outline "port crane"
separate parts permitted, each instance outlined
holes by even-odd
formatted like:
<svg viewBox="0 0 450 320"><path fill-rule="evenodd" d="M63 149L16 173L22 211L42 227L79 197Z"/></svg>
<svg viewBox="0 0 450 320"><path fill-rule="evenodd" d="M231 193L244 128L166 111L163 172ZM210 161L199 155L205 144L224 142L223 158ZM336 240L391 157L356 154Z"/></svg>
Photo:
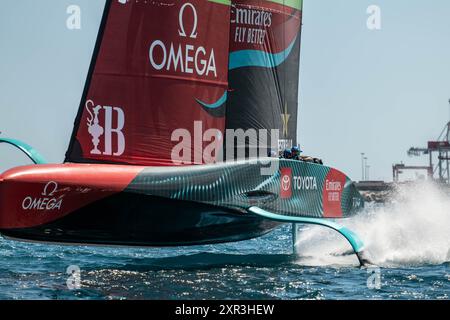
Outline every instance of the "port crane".
<svg viewBox="0 0 450 320"><path fill-rule="evenodd" d="M428 141L427 147L412 147L407 151L409 157L417 157L427 155L429 159L429 166L408 166L402 163L393 165L393 178L394 182L399 182L399 175L405 170L426 170L429 178L442 183L450 184L450 120L445 126L437 140L433 141ZM433 164L435 159L437 159L437 164Z"/></svg>

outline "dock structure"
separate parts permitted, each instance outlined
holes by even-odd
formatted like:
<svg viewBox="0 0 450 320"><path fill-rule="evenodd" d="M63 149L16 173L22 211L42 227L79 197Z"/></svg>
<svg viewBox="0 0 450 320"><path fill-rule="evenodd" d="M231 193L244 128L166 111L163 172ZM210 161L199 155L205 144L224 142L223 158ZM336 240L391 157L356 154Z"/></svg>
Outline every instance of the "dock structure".
<svg viewBox="0 0 450 320"><path fill-rule="evenodd" d="M425 166L409 166L403 163L393 165L393 182L399 182L400 178L400 174L407 170L426 170L429 180L436 181L442 184L450 184L450 120L445 126L437 140L428 142L426 147L411 147L407 152L410 157L417 157L425 155L429 157L429 163ZM436 159L438 163L435 163Z"/></svg>
<svg viewBox="0 0 450 320"><path fill-rule="evenodd" d="M369 191L388 191L392 189L393 187L393 183L389 182L381 181L360 181L355 183L356 186L358 190L362 192Z"/></svg>
<svg viewBox="0 0 450 320"><path fill-rule="evenodd" d="M391 182L379 181L360 181L355 183L356 187L363 197L366 202L386 203L390 197L394 189L395 184Z"/></svg>

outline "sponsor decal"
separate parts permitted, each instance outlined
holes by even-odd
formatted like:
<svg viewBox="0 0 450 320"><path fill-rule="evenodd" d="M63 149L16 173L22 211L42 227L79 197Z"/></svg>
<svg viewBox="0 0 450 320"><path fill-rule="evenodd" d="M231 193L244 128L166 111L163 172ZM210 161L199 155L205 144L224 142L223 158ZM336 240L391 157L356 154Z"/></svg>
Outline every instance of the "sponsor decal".
<svg viewBox="0 0 450 320"><path fill-rule="evenodd" d="M156 39L150 44L149 51L149 61L154 70L160 71L164 70L168 71L177 72L188 75L193 74L202 77L214 76L216 78L218 77L217 72L215 55L213 48L206 48L203 46L196 46L192 44L171 42L167 43L162 40ZM198 15L197 10L193 4L186 3L180 8L178 20L179 26L178 35L181 39L185 38L190 39L197 39L198 33ZM192 26L188 28L190 22Z"/></svg>
<svg viewBox="0 0 450 320"><path fill-rule="evenodd" d="M323 212L325 218L339 218L343 216L342 208L341 204L342 200L342 193L343 193L346 180L346 176L342 173L334 169L331 169L325 179L323 190L323 206L324 214Z"/></svg>
<svg viewBox="0 0 450 320"><path fill-rule="evenodd" d="M306 191L312 190L316 190L318 189L317 185L317 181L316 177L308 176L303 177L301 176L295 176L293 177L294 185L294 190L308 190Z"/></svg>
<svg viewBox="0 0 450 320"><path fill-rule="evenodd" d="M120 156L125 152L125 145L126 147L125 136L123 132L125 122L125 115L123 109L118 107L104 106L99 105L95 106L95 104L92 100L88 100L85 105L85 107L89 115L87 122L88 131L92 138L93 149L90 152L90 154L97 155ZM99 147L102 135L104 140L103 141L104 149L100 151ZM116 149L113 151L113 138L116 138ZM100 113L102 113L103 125L100 124Z"/></svg>
<svg viewBox="0 0 450 320"><path fill-rule="evenodd" d="M326 184L327 198L329 202L339 202L341 193L343 187L341 182L339 181L330 181L327 179L325 183Z"/></svg>
<svg viewBox="0 0 450 320"><path fill-rule="evenodd" d="M280 197L283 199L288 199L292 197L292 168L284 167L286 168L281 168L281 173L280 177L281 181L281 188Z"/></svg>
<svg viewBox="0 0 450 320"><path fill-rule="evenodd" d="M287 199L292 197L293 191L313 191L318 190L317 178L313 176L297 176L293 175L292 168L286 167L281 169L281 190L280 194L282 199Z"/></svg>
<svg viewBox="0 0 450 320"><path fill-rule="evenodd" d="M250 7L239 6L233 5L231 12L231 24L236 25L234 35L232 35L235 43L245 43L250 44L263 45L267 34L266 28L270 28L272 25L272 12L270 12Z"/></svg>
<svg viewBox="0 0 450 320"><path fill-rule="evenodd" d="M26 211L32 210L43 211L50 211L61 210L64 195L60 195L58 198L55 194L59 192L57 183L53 181L49 181L45 186L40 196L38 197L27 196L22 202L22 209Z"/></svg>
<svg viewBox="0 0 450 320"><path fill-rule="evenodd" d="M291 54L297 41L301 24L301 14L299 9L292 11L288 11L277 9L281 3L276 4L272 2L245 1L245 3L233 3L231 10L231 29L230 36L231 44L229 62L229 70L232 70L244 67L254 67L273 68L283 63Z"/></svg>

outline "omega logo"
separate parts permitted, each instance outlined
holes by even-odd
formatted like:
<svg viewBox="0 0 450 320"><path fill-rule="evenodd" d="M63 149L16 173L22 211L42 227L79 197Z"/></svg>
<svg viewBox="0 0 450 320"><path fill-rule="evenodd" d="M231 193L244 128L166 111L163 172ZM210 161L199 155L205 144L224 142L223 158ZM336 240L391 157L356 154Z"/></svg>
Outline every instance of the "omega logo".
<svg viewBox="0 0 450 320"><path fill-rule="evenodd" d="M184 26L184 21L183 16L184 18L184 12L187 7L191 8L194 15L194 23L192 31L189 37L194 39L197 38L197 27L198 19L197 12L194 6L190 3L185 3L181 8L179 14L179 22L180 26L179 35L182 37L187 37Z"/></svg>

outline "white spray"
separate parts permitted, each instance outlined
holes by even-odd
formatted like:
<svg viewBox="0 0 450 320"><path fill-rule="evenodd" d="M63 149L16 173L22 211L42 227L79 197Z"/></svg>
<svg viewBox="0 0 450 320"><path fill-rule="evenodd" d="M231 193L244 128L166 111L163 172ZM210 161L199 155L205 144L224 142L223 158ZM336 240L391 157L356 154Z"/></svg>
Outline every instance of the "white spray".
<svg viewBox="0 0 450 320"><path fill-rule="evenodd" d="M340 222L358 234L364 242L373 262L380 266L386 267L405 266L413 266L431 264L440 264L450 261L450 196L431 183L424 183L419 185L408 185L399 187L391 203L381 206L369 206L364 212L357 216ZM359 264L354 256L342 256L342 253L349 251L350 247L341 236L322 227L307 227L298 234L298 243L299 263L309 265L338 265Z"/></svg>

